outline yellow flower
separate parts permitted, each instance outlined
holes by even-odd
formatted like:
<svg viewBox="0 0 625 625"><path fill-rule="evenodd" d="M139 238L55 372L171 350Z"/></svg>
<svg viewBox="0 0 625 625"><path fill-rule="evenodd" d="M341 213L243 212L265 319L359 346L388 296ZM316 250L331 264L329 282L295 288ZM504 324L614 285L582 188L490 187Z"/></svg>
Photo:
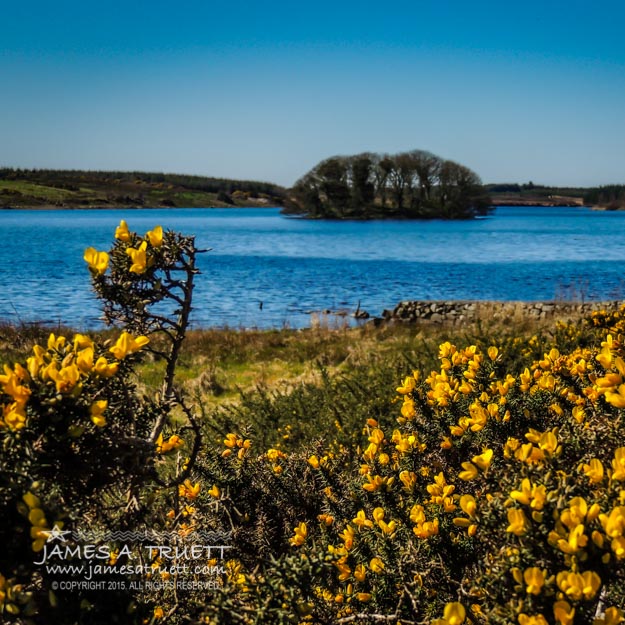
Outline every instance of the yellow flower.
<svg viewBox="0 0 625 625"><path fill-rule="evenodd" d="M128 247L126 250L127 255L130 256L132 263L129 272L138 274L139 275L145 273L148 262L146 250L147 250L147 242L143 241L138 249Z"/></svg>
<svg viewBox="0 0 625 625"><path fill-rule="evenodd" d="M575 554L579 550L583 548L587 545L588 539L584 532L585 528L583 524L579 524L570 531L567 539L558 539L556 542L557 547L564 553L571 555ZM550 539L554 533L550 533Z"/></svg>
<svg viewBox="0 0 625 625"><path fill-rule="evenodd" d="M24 408L16 402L2 407L2 418L0 418L0 428L5 425L12 430L19 430L25 427L27 419Z"/></svg>
<svg viewBox="0 0 625 625"><path fill-rule="evenodd" d="M625 537L617 537L612 540L611 544L611 548L618 560L625 559Z"/></svg>
<svg viewBox="0 0 625 625"><path fill-rule="evenodd" d="M527 531L529 523L525 515L522 510L515 508L510 508L507 513L509 525L506 531L514 534L518 536L524 535Z"/></svg>
<svg viewBox="0 0 625 625"><path fill-rule="evenodd" d="M125 220L121 220L119 225L115 231L115 238L123 242L130 242L131 236L127 224Z"/></svg>
<svg viewBox="0 0 625 625"><path fill-rule="evenodd" d="M362 527L373 528L373 522L369 519L367 519L364 511L360 510L352 521L355 525L362 528Z"/></svg>
<svg viewBox="0 0 625 625"><path fill-rule="evenodd" d="M414 377L410 376L405 378L402 385L396 389L397 393L404 395L408 394L414 390L416 386L416 381Z"/></svg>
<svg viewBox="0 0 625 625"><path fill-rule="evenodd" d="M199 482L194 484L188 479L182 484L180 484L178 488L179 492L179 496L190 499L196 499L199 494L201 486Z"/></svg>
<svg viewBox="0 0 625 625"><path fill-rule="evenodd" d="M85 250L83 258L88 264L89 270L96 274L101 275L105 273L107 269L109 261L109 255L105 252L98 252L94 247L90 247Z"/></svg>
<svg viewBox="0 0 625 625"><path fill-rule="evenodd" d="M464 481L470 481L478 476L478 471L477 467L470 462L463 462L462 467L464 470L459 473L458 477Z"/></svg>
<svg viewBox="0 0 625 625"><path fill-rule="evenodd" d="M79 381L80 373L79 369L74 363L66 367L62 367L61 370L57 370L56 367L48 367L47 369L49 377L55 382L57 392L62 393L69 393L73 391Z"/></svg>
<svg viewBox="0 0 625 625"><path fill-rule="evenodd" d="M482 454L474 456L471 461L480 469L484 472L490 465L492 460L493 454L493 449L486 449Z"/></svg>
<svg viewBox="0 0 625 625"><path fill-rule="evenodd" d="M625 620L625 618L622 611L615 607L610 607L605 610L604 619L600 623L600 625L617 625Z"/></svg>
<svg viewBox="0 0 625 625"><path fill-rule="evenodd" d="M275 449L269 449L266 454L269 461L276 463L279 459L287 457L285 453L279 450Z"/></svg>
<svg viewBox="0 0 625 625"><path fill-rule="evenodd" d="M331 526L334 522L334 520L335 520L333 516L328 514L322 513L317 516L317 517L319 521L327 526Z"/></svg>
<svg viewBox="0 0 625 625"><path fill-rule="evenodd" d="M369 566L370 570L375 573L380 573L384 571L385 565L383 561L379 558L375 557L371 559Z"/></svg>
<svg viewBox="0 0 625 625"><path fill-rule="evenodd" d="M466 494L461 496L460 501L460 506L463 511L470 517L474 517L477 510L477 505L474 497L468 494Z"/></svg>
<svg viewBox="0 0 625 625"><path fill-rule="evenodd" d="M354 574L354 578L361 583L365 581L366 577L366 569L364 565L363 564L359 564L355 567Z"/></svg>
<svg viewBox="0 0 625 625"><path fill-rule="evenodd" d="M345 549L348 550L352 549L354 541L355 536L355 532L353 527L349 523L340 535L344 543Z"/></svg>
<svg viewBox="0 0 625 625"><path fill-rule="evenodd" d="M209 489L208 494L211 496L218 499L222 493L217 485L214 485Z"/></svg>
<svg viewBox="0 0 625 625"><path fill-rule="evenodd" d="M563 571L557 574L556 579L559 589L574 601L579 601L582 599L588 601L593 599L601 586L601 580L597 573L593 571L586 571L580 574L569 571Z"/></svg>
<svg viewBox="0 0 625 625"><path fill-rule="evenodd" d="M461 603L457 602L453 602L451 603L447 603L444 609L443 614L444 621L449 625L460 625L465 622L466 615L466 611L464 607Z"/></svg>
<svg viewBox="0 0 625 625"><path fill-rule="evenodd" d="M499 352L498 348L496 346L492 346L488 348L487 352L489 357L492 361L496 360L497 357Z"/></svg>
<svg viewBox="0 0 625 625"><path fill-rule="evenodd" d="M625 506L617 506L611 511L609 515L603 514L599 514L599 519L607 536L611 538L616 538L622 536L625 532Z"/></svg>
<svg viewBox="0 0 625 625"><path fill-rule="evenodd" d="M574 622L575 608L572 608L568 602L564 601L557 601L553 606L554 615L555 621L560 625L573 625Z"/></svg>
<svg viewBox="0 0 625 625"><path fill-rule="evenodd" d="M86 347L78 352L76 356L76 364L80 371L85 374L89 373L93 367L94 363L94 351L92 347Z"/></svg>
<svg viewBox="0 0 625 625"><path fill-rule="evenodd" d="M154 247L159 247L162 245L163 235L163 228L159 225L152 230L146 233L146 237L150 243Z"/></svg>
<svg viewBox="0 0 625 625"><path fill-rule="evenodd" d="M162 607L158 606L154 608L153 615L155 619L159 620L163 618L164 618L164 612ZM126 222L121 222L124 223Z"/></svg>
<svg viewBox="0 0 625 625"><path fill-rule="evenodd" d="M541 615L531 615L531 616L521 613L518 618L519 625L549 625L545 618Z"/></svg>
<svg viewBox="0 0 625 625"><path fill-rule="evenodd" d="M616 391L606 390L605 394L605 398L608 403L617 408L625 408L625 384L621 384Z"/></svg>
<svg viewBox="0 0 625 625"><path fill-rule="evenodd" d="M594 458L587 464L583 464L581 468L585 475L590 480L591 484L595 484L599 483L603 480L604 474L604 469L602 464L599 459Z"/></svg>
<svg viewBox="0 0 625 625"><path fill-rule="evenodd" d="M307 528L306 523L302 522L294 529L294 536L290 540L290 544L293 546L301 546L306 541L307 535Z"/></svg>
<svg viewBox="0 0 625 625"><path fill-rule="evenodd" d="M22 498L27 505L29 509L38 508L40 507L40 498L35 495L29 491Z"/></svg>
<svg viewBox="0 0 625 625"><path fill-rule="evenodd" d="M615 450L614 457L612 464L613 470L612 479L619 481L625 480L625 447L620 447Z"/></svg>
<svg viewBox="0 0 625 625"><path fill-rule="evenodd" d="M162 431L155 442L157 454L163 454L167 453L172 450L180 447L184 445L184 441L176 434L172 435L167 441L164 440Z"/></svg>
<svg viewBox="0 0 625 625"><path fill-rule="evenodd" d="M541 435L538 442L540 449L549 453L550 454L554 454L558 449L558 440L556 434L552 431L547 431Z"/></svg>
<svg viewBox="0 0 625 625"><path fill-rule="evenodd" d="M92 422L98 427L102 427L106 425L106 420L103 415L108 405L107 400L98 400L91 405L90 410L90 414Z"/></svg>
<svg viewBox="0 0 625 625"><path fill-rule="evenodd" d="M30 532L30 536L33 541L32 544L32 550L35 552L41 551L49 536L49 527L44 513L42 509L35 507L30 510L28 518L32 526ZM61 522L57 525L61 527Z"/></svg>
<svg viewBox="0 0 625 625"><path fill-rule="evenodd" d="M312 455L308 460L308 462L313 468L317 469L320 467L320 463L319 459L316 455Z"/></svg>
<svg viewBox="0 0 625 625"><path fill-rule="evenodd" d="M83 349L89 348L93 348L93 342L88 336L81 334L74 334L74 351L78 352Z"/></svg>
<svg viewBox="0 0 625 625"><path fill-rule="evenodd" d="M135 339L132 335L124 331L120 336L113 347L108 350L119 360L122 360L128 355L138 351L150 342L146 336L140 336Z"/></svg>
<svg viewBox="0 0 625 625"><path fill-rule="evenodd" d="M93 368L97 375L104 378L109 378L116 374L119 367L119 363L113 363L109 364L105 357L101 356L96 361Z"/></svg>
<svg viewBox="0 0 625 625"><path fill-rule="evenodd" d="M561 522L571 530L578 526L580 524L584 522L588 509L586 501L581 497L573 497L569 503L569 508L565 509L560 516Z"/></svg>
<svg viewBox="0 0 625 625"><path fill-rule="evenodd" d="M530 567L524 571L523 576L526 586L526 592L529 594L539 595L540 594L545 583L546 575L545 577L545 572L537 567Z"/></svg>
<svg viewBox="0 0 625 625"><path fill-rule="evenodd" d="M369 492L375 492L383 488L387 489L391 487L394 482L395 477L383 477L378 475L372 476L367 474L367 483L363 484L363 488Z"/></svg>

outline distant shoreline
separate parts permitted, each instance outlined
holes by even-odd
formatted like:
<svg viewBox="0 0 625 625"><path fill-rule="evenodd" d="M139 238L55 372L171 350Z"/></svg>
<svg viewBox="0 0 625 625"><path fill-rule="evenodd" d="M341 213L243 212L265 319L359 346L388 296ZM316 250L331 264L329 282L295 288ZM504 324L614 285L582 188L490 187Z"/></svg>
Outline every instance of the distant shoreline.
<svg viewBox="0 0 625 625"><path fill-rule="evenodd" d="M89 210L95 211L104 210L169 210L173 211L180 210L232 210L244 208L265 209L280 209L280 206L266 205L256 205L216 206L190 207L146 206L57 206L53 205L29 206L0 206L0 211L15 211L19 210L34 211L44 211L61 210L66 211Z"/></svg>

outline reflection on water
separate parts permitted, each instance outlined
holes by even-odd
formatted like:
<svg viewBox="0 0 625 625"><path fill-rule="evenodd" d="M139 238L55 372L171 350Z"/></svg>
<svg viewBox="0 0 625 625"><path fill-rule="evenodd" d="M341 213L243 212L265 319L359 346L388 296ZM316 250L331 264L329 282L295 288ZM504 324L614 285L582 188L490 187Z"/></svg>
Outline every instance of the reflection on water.
<svg viewBox="0 0 625 625"><path fill-rule="evenodd" d="M311 311L363 308L375 316L404 299L491 299L495 300L608 299L623 298L625 291L622 263L625 259L625 212L606 213L576 208L499 208L492 217L464 222L419 221L333 222L283 218L276 209L238 209L58 211L0 211L0 228L3 244L0 248L0 319L59 322L81 327L98 325L99 308L90 291L89 276L81 256L88 245L108 250L115 227L123 217L132 229L142 233L157 225L195 235L198 248L212 248L198 259L202 274L196 281L194 323L199 326L268 327L308 327Z"/></svg>

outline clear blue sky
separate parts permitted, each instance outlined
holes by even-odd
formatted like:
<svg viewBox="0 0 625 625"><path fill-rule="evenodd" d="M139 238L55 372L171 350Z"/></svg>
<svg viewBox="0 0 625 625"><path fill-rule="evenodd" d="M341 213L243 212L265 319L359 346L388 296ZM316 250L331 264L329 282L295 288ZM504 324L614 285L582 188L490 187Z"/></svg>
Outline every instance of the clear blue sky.
<svg viewBox="0 0 625 625"><path fill-rule="evenodd" d="M324 157L368 151L391 152L420 148L460 162L474 169L486 183L510 181L582 186L625 181L625 6L619 1L587 1L384 1L246 2L239 0L118 1L35 0L2 4L0 46L0 166L166 171L274 181L288 186Z"/></svg>

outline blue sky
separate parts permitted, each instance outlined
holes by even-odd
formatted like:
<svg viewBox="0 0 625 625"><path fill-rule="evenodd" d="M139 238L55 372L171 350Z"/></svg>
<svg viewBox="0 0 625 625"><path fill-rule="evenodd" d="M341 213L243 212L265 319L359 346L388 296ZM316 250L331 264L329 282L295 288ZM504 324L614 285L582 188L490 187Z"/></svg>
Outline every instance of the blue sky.
<svg viewBox="0 0 625 625"><path fill-rule="evenodd" d="M359 1L275 2L211 1L91 2L34 0L27 3L3 3L0 44L0 166L164 171L274 181L288 186L324 157L368 151L393 152L419 148L460 162L474 169L485 182L511 181L584 186L625 181L625 45L622 33L625 9L620 2L555 2Z"/></svg>

